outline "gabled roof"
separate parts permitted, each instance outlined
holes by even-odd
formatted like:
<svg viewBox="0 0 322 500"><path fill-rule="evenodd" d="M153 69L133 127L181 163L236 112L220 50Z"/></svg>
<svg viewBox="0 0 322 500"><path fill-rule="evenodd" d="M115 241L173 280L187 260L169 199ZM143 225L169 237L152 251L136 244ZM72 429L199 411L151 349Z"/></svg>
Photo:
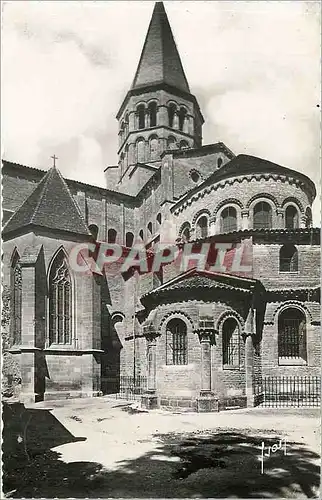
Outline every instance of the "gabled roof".
<svg viewBox="0 0 322 500"><path fill-rule="evenodd" d="M170 85L183 91L190 93L189 87L175 42L165 9L162 2L156 2L148 30L141 56L131 89L134 89L161 82Z"/></svg>
<svg viewBox="0 0 322 500"><path fill-rule="evenodd" d="M250 278L243 278L225 273L219 273L207 271L200 271L195 268L193 268L177 276L173 279L167 282L144 295L140 300L154 296L159 296L172 291L177 292L181 289L186 293L187 293L189 289L214 289L216 288L245 293L251 293L258 282L257 280Z"/></svg>
<svg viewBox="0 0 322 500"><path fill-rule="evenodd" d="M66 183L58 170L54 166L45 175L21 207L13 214L4 227L3 231L3 235L8 235L9 233L16 232L29 226L46 228L57 231L69 232L76 234L89 236L90 233L82 216L78 206L74 200L68 188Z"/></svg>

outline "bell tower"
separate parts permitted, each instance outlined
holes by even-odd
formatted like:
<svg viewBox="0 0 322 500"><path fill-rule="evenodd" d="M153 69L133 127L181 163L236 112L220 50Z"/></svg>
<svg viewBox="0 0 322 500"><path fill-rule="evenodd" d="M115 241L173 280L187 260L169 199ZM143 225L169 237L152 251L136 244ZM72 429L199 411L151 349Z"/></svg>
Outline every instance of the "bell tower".
<svg viewBox="0 0 322 500"><path fill-rule="evenodd" d="M125 98L117 115L119 126L119 158L120 180L131 166L139 164L147 164L156 167L161 164L161 155L165 150L201 147L202 140L202 125L204 120L195 96L191 94L163 3L158 1L155 5L136 73L132 85Z"/></svg>

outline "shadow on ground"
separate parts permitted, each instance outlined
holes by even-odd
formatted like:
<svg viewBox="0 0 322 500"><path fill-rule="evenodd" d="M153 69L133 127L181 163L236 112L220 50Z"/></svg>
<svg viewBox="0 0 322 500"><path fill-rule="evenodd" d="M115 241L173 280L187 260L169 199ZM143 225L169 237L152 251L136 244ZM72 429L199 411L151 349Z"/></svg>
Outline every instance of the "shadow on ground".
<svg viewBox="0 0 322 500"><path fill-rule="evenodd" d="M263 431L240 431L174 434L154 436L158 443L158 448L134 460L119 461L117 470L105 470L101 464L93 462L79 462L65 463L60 460L60 454L49 449L44 436L48 435L48 422L52 424L50 434L54 432L51 413L47 423L43 413L42 425L30 426L28 436L34 445L24 450L23 442L15 446L12 456L12 423L14 419L7 413L5 420L3 449L4 455L3 479L4 491L7 497L60 498L72 497L77 498L152 498L306 498L315 498L320 476L319 467L313 463L319 456L298 443L287 443L287 456L281 449L264 460L264 474L261 474L261 443L264 438L266 447L277 443L282 436L263 437ZM83 439L73 437L56 419L56 440L67 442ZM38 440L41 446L36 446Z"/></svg>

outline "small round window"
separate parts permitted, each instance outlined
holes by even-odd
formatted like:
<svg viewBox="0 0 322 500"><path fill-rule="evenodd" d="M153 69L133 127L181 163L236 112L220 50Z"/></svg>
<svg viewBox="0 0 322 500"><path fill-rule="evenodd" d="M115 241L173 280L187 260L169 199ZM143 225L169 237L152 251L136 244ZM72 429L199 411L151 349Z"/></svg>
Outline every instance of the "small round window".
<svg viewBox="0 0 322 500"><path fill-rule="evenodd" d="M200 179L200 174L196 171L194 170L190 172L190 176L193 182L197 183Z"/></svg>

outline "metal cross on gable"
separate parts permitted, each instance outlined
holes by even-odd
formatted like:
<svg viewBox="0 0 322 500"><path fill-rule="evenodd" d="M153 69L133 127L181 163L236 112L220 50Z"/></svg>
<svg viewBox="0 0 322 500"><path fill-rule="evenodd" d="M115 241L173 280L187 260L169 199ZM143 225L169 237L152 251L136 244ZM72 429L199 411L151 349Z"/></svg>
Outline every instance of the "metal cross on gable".
<svg viewBox="0 0 322 500"><path fill-rule="evenodd" d="M55 154L52 156L51 157L53 160L53 166L55 169L56 165L56 161L58 158Z"/></svg>

